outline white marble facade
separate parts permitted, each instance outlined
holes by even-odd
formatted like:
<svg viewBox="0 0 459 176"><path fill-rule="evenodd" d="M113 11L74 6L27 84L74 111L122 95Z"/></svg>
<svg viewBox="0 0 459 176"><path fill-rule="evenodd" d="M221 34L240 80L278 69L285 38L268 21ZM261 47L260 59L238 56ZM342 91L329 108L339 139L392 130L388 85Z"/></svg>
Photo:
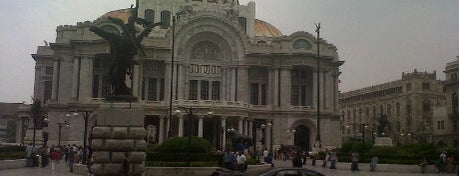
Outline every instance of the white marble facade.
<svg viewBox="0 0 459 176"><path fill-rule="evenodd" d="M156 22L165 20L167 25L154 28L150 36L143 41L145 55L139 54L136 58L138 64L134 69L134 79L126 84L133 86L133 93L138 99L145 112L145 127L156 128L155 139L150 139L150 143L160 143L172 136L187 136L190 120L186 114L181 115L174 112L193 109L191 134L208 139L214 147L228 146L231 134L238 133L256 140L259 148L276 148L282 145L299 145L310 148L316 139L317 131L317 83L320 83L321 139L325 147L335 147L340 145L340 124L337 104L339 67L343 62L338 59L337 48L323 39L320 40L320 69L317 68L317 42L313 34L300 31L287 36L270 24L255 18L255 3L251 2L246 6L230 0L139 0L138 17ZM88 30L90 26L98 26L107 30L120 31L119 27L107 20L107 16L116 17L126 21L129 14L129 10L114 10L91 22L82 22L75 25L57 26L57 40L48 46L39 46L37 53L32 56L41 68L50 67L52 74L36 71L35 95L44 101L50 121L63 121L68 112L96 110L110 90L107 78L110 60L107 56L111 49L106 42ZM82 138L81 117L70 117L72 127L61 136L62 143L81 143ZM56 123L51 122L46 130L49 134L49 143L57 143ZM175 24L175 47L172 51L173 21L174 16L177 20ZM90 120L90 127L97 124L97 116ZM311 24L309 31L314 31L314 24ZM45 81L52 81L52 85L45 85Z"/></svg>

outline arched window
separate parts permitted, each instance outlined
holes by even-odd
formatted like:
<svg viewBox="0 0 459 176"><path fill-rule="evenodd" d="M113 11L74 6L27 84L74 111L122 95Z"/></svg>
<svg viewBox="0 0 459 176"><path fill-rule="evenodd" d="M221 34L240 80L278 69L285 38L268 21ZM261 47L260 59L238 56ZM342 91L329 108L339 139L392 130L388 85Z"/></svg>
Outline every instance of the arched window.
<svg viewBox="0 0 459 176"><path fill-rule="evenodd" d="M164 23L161 27L161 29L167 29L170 25L171 13L168 11L162 11L161 14L161 22L165 22Z"/></svg>
<svg viewBox="0 0 459 176"><path fill-rule="evenodd" d="M147 22L154 23L154 20L155 14L154 10L148 9L146 10L145 11L145 21Z"/></svg>
<svg viewBox="0 0 459 176"><path fill-rule="evenodd" d="M299 49L304 48L302 49L308 50L312 48L311 44L306 40L304 39L300 39L293 42L293 48L295 49Z"/></svg>

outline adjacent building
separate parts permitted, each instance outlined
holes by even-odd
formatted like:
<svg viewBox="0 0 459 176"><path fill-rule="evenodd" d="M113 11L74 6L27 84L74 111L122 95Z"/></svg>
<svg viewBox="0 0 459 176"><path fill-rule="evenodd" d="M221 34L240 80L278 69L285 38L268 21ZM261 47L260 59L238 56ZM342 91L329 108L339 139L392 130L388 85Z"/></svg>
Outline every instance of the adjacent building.
<svg viewBox="0 0 459 176"><path fill-rule="evenodd" d="M221 148L231 144L230 136L236 134L248 137L259 148L273 149L285 145L295 145L310 148L314 144L317 134L317 110L320 106L320 135L323 146L333 148L341 145L341 133L331 129L338 129L340 125L338 106L338 77L340 73L339 67L344 63L338 59L337 47L322 39L318 41L311 33L300 31L286 36L270 23L257 19L255 14L256 6L254 1L242 6L237 0L139 0L138 16L149 22L164 22L164 24L153 29L151 34L143 41L143 51L135 58L138 64L134 68L132 81L127 79L132 89L146 115L144 120L149 143L161 143L171 136L187 136L191 127L191 135L202 137L210 141L215 148ZM97 26L118 36L122 30L119 26L111 22L108 17L118 18L126 22L131 13L130 9L122 9L108 12L94 21L80 22L75 25L58 25L56 41L44 46L39 46L36 54L32 54L36 64L34 97L42 101L49 121L48 127L44 128L49 144L56 144L60 135L61 144L74 143L82 145L84 124L82 116L73 116L74 112L90 112L89 128L97 124L97 115L93 113L105 102L103 98L110 94L109 73L111 58L106 56L111 52L108 42L89 31L89 26ZM195 115L190 122L186 117L173 112L193 109ZM69 122L71 126L59 130L58 122ZM320 48L320 58L316 57ZM138 24L139 31L144 28ZM318 95L318 83L321 89ZM320 105L316 102L320 96ZM311 23L311 31L315 27Z"/></svg>
<svg viewBox="0 0 459 176"><path fill-rule="evenodd" d="M445 71L445 81L443 82L446 99L446 107L443 107L442 112L434 121L434 130L436 134L434 142L445 145L455 147L459 147L459 100L458 96L459 92L459 81L458 77L459 71L459 56L457 56L455 61L446 64Z"/></svg>
<svg viewBox="0 0 459 176"><path fill-rule="evenodd" d="M404 144L410 142L418 142L423 141L428 142L432 142L432 130L437 125L433 118L433 107L440 105L445 98L441 81L437 79L435 71L431 73L425 72L419 72L415 69L412 73L402 73L402 78L399 80L343 93L341 93L339 98L341 118L342 123L341 127L344 140L355 139L361 139L364 134L367 141L371 141L372 137L379 136L390 136L395 144ZM389 125L384 134L378 134L382 132L378 128L381 116L389 121Z"/></svg>

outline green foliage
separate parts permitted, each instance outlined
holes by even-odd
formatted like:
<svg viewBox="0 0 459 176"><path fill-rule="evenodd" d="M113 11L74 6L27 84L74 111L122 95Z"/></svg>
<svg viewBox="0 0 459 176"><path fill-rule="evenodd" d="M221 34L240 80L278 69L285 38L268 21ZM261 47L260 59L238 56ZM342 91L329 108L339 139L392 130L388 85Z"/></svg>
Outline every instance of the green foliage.
<svg viewBox="0 0 459 176"><path fill-rule="evenodd" d="M368 163L374 155L379 157L379 163L384 164L419 164L424 156L426 157L429 163L432 164L437 160L440 154L444 149L454 156L458 156L459 152L459 149L455 148L448 148L442 147L438 145L425 143L411 144L404 145L399 147L384 147L372 146L368 144L365 145L365 151L362 155L362 142L358 141L351 141L344 143L340 149L338 149L338 156L340 161L345 162L351 162L351 155L352 151L357 150L360 154L360 161Z"/></svg>
<svg viewBox="0 0 459 176"><path fill-rule="evenodd" d="M188 146L189 148L188 141L188 137L176 137L166 141L161 145L159 146L154 148L154 151L168 153L184 153L188 152ZM211 144L206 140L202 138L196 137L192 137L191 139L191 143L190 147L191 153L206 153L210 152L211 148Z"/></svg>
<svg viewBox="0 0 459 176"><path fill-rule="evenodd" d="M0 149L0 160L9 160L20 159L24 159L26 154L25 152L26 148L26 146L1 146Z"/></svg>

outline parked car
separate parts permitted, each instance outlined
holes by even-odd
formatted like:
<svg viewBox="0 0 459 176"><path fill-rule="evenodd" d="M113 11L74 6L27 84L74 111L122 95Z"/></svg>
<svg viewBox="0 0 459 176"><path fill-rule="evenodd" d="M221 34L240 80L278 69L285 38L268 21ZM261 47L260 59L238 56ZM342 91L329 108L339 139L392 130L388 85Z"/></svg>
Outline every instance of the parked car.
<svg viewBox="0 0 459 176"><path fill-rule="evenodd" d="M316 171L310 169L304 168L271 168L267 170L265 170L257 174L257 176L325 176L325 175Z"/></svg>

